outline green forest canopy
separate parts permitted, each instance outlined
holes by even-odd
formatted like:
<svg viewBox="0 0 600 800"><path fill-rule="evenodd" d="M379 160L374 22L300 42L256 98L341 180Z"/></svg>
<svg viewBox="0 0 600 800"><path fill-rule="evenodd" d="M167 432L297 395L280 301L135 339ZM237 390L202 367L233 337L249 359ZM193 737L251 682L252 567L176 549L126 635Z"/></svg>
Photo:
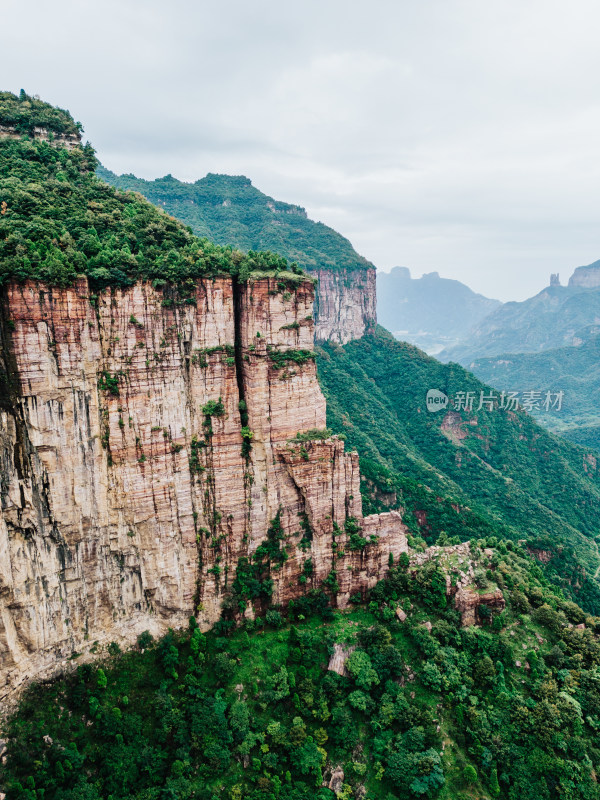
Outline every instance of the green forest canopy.
<svg viewBox="0 0 600 800"><path fill-rule="evenodd" d="M326 594L317 590L293 604L285 615L272 608L263 620L246 620L237 628L223 620L207 633L201 633L192 618L187 632L169 634L156 644L147 632L139 636L137 648L123 655L114 643L96 664L83 664L69 677L31 688L6 731L7 759L0 767L0 784L10 800L345 800L363 797L372 800L493 800L599 800L600 794L595 775L600 771L600 670L599 619L589 617L547 585L538 566L518 548L489 539L471 543L479 585L498 584L507 599L506 611L483 615L481 628L460 628L460 617L446 599L444 565L436 559L415 570L405 556L370 593L367 604L345 613L331 611ZM346 676L326 669L335 644L355 649L346 662ZM335 770L342 771L335 793L326 786ZM395 617L398 606L409 614L404 624Z"/></svg>
<svg viewBox="0 0 600 800"><path fill-rule="evenodd" d="M88 144L70 149L25 136L19 139L0 136L0 285L12 280L33 279L60 286L70 285L79 273L88 276L96 288L131 285L138 279L189 285L199 278L227 274L236 275L243 281L255 270L302 272L279 255L251 251L245 254L230 247L223 247L196 236L183 224L154 206L138 194L116 190L95 176L97 162L93 148ZM4 93L7 110L0 121L19 116L23 126L32 128L46 115L56 130L68 130L73 121L68 113L28 99L21 102L15 95Z"/></svg>
<svg viewBox="0 0 600 800"><path fill-rule="evenodd" d="M22 89L19 96L9 92L0 92L0 126L13 127L18 133L27 134L33 134L35 128L42 128L56 134L68 134L78 136L82 130L81 123L75 121L68 111L55 107L35 97L28 96Z"/></svg>
<svg viewBox="0 0 600 800"><path fill-rule="evenodd" d="M113 186L138 192L188 225L197 234L223 245L231 245L244 251L265 249L279 254L308 271L319 269L352 271L373 268L372 264L356 252L348 239L326 225L309 219L304 209L299 206L277 201L255 188L247 177L211 173L194 183L181 182L170 175L151 181L140 179L131 174L119 176L100 166L96 174Z"/></svg>

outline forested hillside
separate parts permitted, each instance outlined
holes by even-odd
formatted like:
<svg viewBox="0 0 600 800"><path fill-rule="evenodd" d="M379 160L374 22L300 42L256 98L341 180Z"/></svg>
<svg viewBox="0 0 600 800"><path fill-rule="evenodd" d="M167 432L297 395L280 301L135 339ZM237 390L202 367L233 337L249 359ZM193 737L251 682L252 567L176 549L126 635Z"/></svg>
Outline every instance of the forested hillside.
<svg viewBox="0 0 600 800"><path fill-rule="evenodd" d="M0 91L0 125L14 129L18 134L29 135L33 134L36 128L45 130L54 134L66 134L79 135L82 130L82 124L75 121L68 111L53 106L39 99L28 95L22 89L18 97L10 92Z"/></svg>
<svg viewBox="0 0 600 800"><path fill-rule="evenodd" d="M595 776L600 767L597 731L600 724L600 648L596 631L599 622L555 594L545 583L538 566L513 547L492 539L473 541L470 551L480 592L492 585L501 587L508 601L506 611L481 614L481 628L463 628L445 593L446 575L454 582L464 565L451 550L442 550L420 568L403 559L371 593L368 605L344 614L330 610L326 595L318 593L289 609L287 617L274 609L236 629L224 621L204 635L191 619L189 631L154 642L149 634L140 635L137 649L121 656L115 644L95 665L82 664L71 677L31 689L7 730L8 749L0 776L8 800L71 800L192 798L238 800L414 800L422 797L443 800L554 800L595 800L600 796Z"/></svg>
<svg viewBox="0 0 600 800"><path fill-rule="evenodd" d="M287 266L284 258L269 254L241 253L197 237L184 225L137 195L116 190L94 175L97 162L92 146L67 148L34 138L4 138L0 136L0 286L10 280L34 279L60 286L72 284L78 274L88 275L95 287L128 286L140 279L177 283L220 274L240 274L243 279L254 269L283 269ZM36 125L44 124L52 130L72 131L77 127L69 114L38 100L2 93L0 97L0 125L17 124L20 132L27 133Z"/></svg>
<svg viewBox="0 0 600 800"><path fill-rule="evenodd" d="M597 544L600 516L600 482L595 455L546 432L528 414L497 408L476 410L482 391L486 397L490 389L457 364L444 365L410 345L396 341L380 328L375 336L366 336L343 347L324 345L318 355L319 376L327 399L328 423L335 432L346 434L349 445L359 449L367 509L404 507L404 520L425 538L436 538L441 532L461 538L486 534L526 541L529 547L552 554L543 569L593 614L600 612L600 589L594 576L599 564ZM453 397L456 392L473 392L475 410L428 413L424 400L429 389L438 389Z"/></svg>
<svg viewBox="0 0 600 800"><path fill-rule="evenodd" d="M362 270L374 266L357 253L347 239L323 223L310 220L302 207L275 200L256 189L248 178L210 173L193 183L181 182L169 175L151 182L131 175L119 176L100 166L96 174L106 182L120 189L138 192L188 225L197 235L204 236L221 245L231 245L244 251L255 250L269 250L279 254L309 271L317 268L331 270Z"/></svg>
<svg viewBox="0 0 600 800"><path fill-rule="evenodd" d="M541 353L524 353L504 354L494 358L478 359L472 363L471 369L481 380L499 389L508 389L521 392L532 390L541 391L541 397L547 391L562 392L564 396L560 408L545 411L542 402L538 411L534 411L535 416L546 427L573 441L598 450L600 443L598 434L600 422L600 337L594 336L579 345L548 350Z"/></svg>

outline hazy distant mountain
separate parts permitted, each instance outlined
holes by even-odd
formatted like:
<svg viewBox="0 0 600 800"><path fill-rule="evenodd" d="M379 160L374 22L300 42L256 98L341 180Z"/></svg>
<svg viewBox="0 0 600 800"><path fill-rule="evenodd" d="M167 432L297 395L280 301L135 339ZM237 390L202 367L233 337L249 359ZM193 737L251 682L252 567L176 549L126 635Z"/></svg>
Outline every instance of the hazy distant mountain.
<svg viewBox="0 0 600 800"><path fill-rule="evenodd" d="M463 338L469 330L486 316L501 306L500 301L490 299L474 292L464 284L456 280L441 278L437 272L428 273L417 279L412 278L409 269L405 267L395 267L389 273L377 272L377 308L378 322L391 331L398 339L412 343L431 354L453 345Z"/></svg>
<svg viewBox="0 0 600 800"><path fill-rule="evenodd" d="M546 427L579 444L600 448L600 336L595 336L579 346L568 346L549 350L539 353L526 353L508 354L490 358L477 359L470 364L470 370L481 380L500 391L516 391L522 398L524 392L540 391L540 412L533 412L537 419ZM543 399L547 392L564 394L560 409L543 411Z"/></svg>
<svg viewBox="0 0 600 800"><path fill-rule="evenodd" d="M496 356L503 353L536 352L566 346L579 345L600 332L600 260L587 266L576 268L567 286L560 286L555 275L551 284L535 296L522 302L507 302L477 324L457 346L447 348L438 356L443 360L456 361L469 368L475 359Z"/></svg>

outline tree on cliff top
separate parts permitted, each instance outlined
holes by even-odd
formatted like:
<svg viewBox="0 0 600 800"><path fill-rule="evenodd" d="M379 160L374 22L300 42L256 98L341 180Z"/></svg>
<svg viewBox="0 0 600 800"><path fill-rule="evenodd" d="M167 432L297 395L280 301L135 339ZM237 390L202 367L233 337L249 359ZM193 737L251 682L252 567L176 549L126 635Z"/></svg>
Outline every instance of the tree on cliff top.
<svg viewBox="0 0 600 800"><path fill-rule="evenodd" d="M276 252L308 271L320 269L358 271L373 268L373 264L356 252L349 240L325 224L309 219L303 208L276 200L260 191L244 176L234 176L210 173L194 183L181 182L169 175L153 181L147 181L130 174L119 176L100 166L97 175L113 186L138 192L190 226L196 234L207 237L222 245L230 245L243 251L266 249Z"/></svg>
<svg viewBox="0 0 600 800"><path fill-rule="evenodd" d="M68 113L31 98L22 101L15 95L0 93L0 125L12 125L25 135L20 139L0 136L0 285L8 281L33 279L60 286L70 285L80 273L89 277L95 287L101 289L109 285L128 286L139 280L168 281L190 289L197 278L221 275L234 275L245 281L254 271L285 275L289 282L302 271L279 255L251 251L245 254L230 247L221 247L196 236L183 224L151 204L140 195L113 189L94 175L98 161L90 144L69 149L26 136L39 126L58 133L75 133L79 127Z"/></svg>

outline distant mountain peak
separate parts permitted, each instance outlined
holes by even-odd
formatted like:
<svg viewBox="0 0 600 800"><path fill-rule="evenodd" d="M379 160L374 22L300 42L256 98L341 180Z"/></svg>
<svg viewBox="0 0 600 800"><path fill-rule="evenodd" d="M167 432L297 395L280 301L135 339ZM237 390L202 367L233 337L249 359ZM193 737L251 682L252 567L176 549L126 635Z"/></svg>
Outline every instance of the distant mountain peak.
<svg viewBox="0 0 600 800"><path fill-rule="evenodd" d="M392 268L389 274L397 278L407 279L411 280L411 273L409 267L400 266L396 266Z"/></svg>
<svg viewBox="0 0 600 800"><path fill-rule="evenodd" d="M227 186L239 188L244 187L253 187L251 179L243 175L230 175L222 173L213 173L209 172L206 176L195 181L194 185L199 186L205 186L209 185L214 186Z"/></svg>
<svg viewBox="0 0 600 800"><path fill-rule="evenodd" d="M468 366L478 359L497 356L508 353L533 353L579 344L595 334L600 314L600 260L588 265L576 268L566 286L561 285L557 274L551 276L550 284L535 295L523 301L506 303L483 320L467 334L457 346L447 349L439 355L442 360L452 360Z"/></svg>
<svg viewBox="0 0 600 800"><path fill-rule="evenodd" d="M499 301L490 299L476 293L459 281L441 277L437 271L426 273L418 278L412 278L409 268L396 266L389 273L377 272L378 290L378 318L381 324L393 332L399 339L413 343L432 354L438 353L442 348L454 345L465 335L470 328L501 305Z"/></svg>

